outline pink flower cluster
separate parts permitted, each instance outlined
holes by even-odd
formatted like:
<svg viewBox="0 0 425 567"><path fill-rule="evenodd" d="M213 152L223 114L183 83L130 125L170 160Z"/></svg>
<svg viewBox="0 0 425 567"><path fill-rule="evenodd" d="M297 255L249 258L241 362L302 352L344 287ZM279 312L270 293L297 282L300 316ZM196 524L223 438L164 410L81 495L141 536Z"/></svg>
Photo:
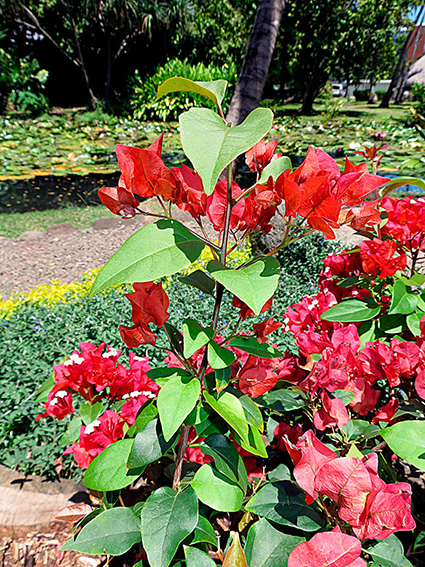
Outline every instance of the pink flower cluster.
<svg viewBox="0 0 425 567"><path fill-rule="evenodd" d="M415 528L415 523L411 513L411 486L405 482L388 484L378 477L378 457L374 452L361 459L346 457L340 457L325 445L309 430L294 445L287 439L286 446L294 464L294 476L298 484L306 492L306 502L311 503L320 498L326 497L335 505L339 519L351 526L358 539L384 539L397 531L409 531Z"/></svg>

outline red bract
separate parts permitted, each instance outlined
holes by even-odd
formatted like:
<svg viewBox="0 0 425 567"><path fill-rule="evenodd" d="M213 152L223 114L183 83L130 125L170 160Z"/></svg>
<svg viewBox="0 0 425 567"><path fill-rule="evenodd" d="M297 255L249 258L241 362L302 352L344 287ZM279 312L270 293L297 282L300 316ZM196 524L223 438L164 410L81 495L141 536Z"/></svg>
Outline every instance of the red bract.
<svg viewBox="0 0 425 567"><path fill-rule="evenodd" d="M416 199L412 196L408 196L403 199L398 199L386 197L382 200L381 205L385 210L388 216L388 220L382 229L382 233L394 239L399 243L412 251L425 249L425 199L422 197Z"/></svg>
<svg viewBox="0 0 425 567"><path fill-rule="evenodd" d="M318 440L310 429L299 439L295 446L285 440L286 447L295 465L294 472L295 479L299 485L306 493L306 503L312 503L319 495L316 489L316 476L321 466L330 461L337 458L337 454L331 450Z"/></svg>
<svg viewBox="0 0 425 567"><path fill-rule="evenodd" d="M338 532L326 532L314 535L309 541L301 543L290 552L288 559L288 567L366 567L366 562L360 558L361 552L361 543L357 538Z"/></svg>
<svg viewBox="0 0 425 567"><path fill-rule="evenodd" d="M167 312L169 305L169 300L167 295L162 288L162 283L155 284L151 282L145 283L134 283L133 286L135 291L126 295L133 307L132 315L133 327L120 326L120 333L123 340L129 348L135 348L142 344L148 344L155 345L156 340L156 336L149 327L149 323L154 323L157 327L161 327L170 316Z"/></svg>
<svg viewBox="0 0 425 567"><path fill-rule="evenodd" d="M281 157L281 154L275 154L276 149L278 142L277 140L271 141L266 144L265 143L263 138L249 150L245 154L245 161L249 168L253 173L257 172L260 173L270 162L279 157Z"/></svg>
<svg viewBox="0 0 425 567"><path fill-rule="evenodd" d="M366 196L377 188L390 180L389 178L382 177L369 174L365 162L355 166L346 158L345 168L334 189L333 194L340 203L346 206L354 206L361 203Z"/></svg>
<svg viewBox="0 0 425 567"><path fill-rule="evenodd" d="M115 149L118 160L120 170L122 174L120 180L120 186L124 187L129 191L138 195L143 198L151 197L155 193L154 189L157 181L161 178L164 166L163 162L156 152L149 149L143 149L117 144Z"/></svg>
<svg viewBox="0 0 425 567"><path fill-rule="evenodd" d="M172 171L178 179L180 183L180 188L176 204L180 209L188 212L195 218L206 215L207 197L204 191L202 181L199 175L194 171L188 167L182 164L180 168L174 167Z"/></svg>
<svg viewBox="0 0 425 567"><path fill-rule="evenodd" d="M379 275L379 279L392 276L398 271L402 271L406 268L407 262L407 257L404 253L394 257L398 248L396 242L388 240L384 241L377 238L370 241L363 241L360 246L360 254L362 261L363 271L367 274L372 276Z"/></svg>
<svg viewBox="0 0 425 567"><path fill-rule="evenodd" d="M233 295L232 306L240 310L238 314L242 320L246 320L248 316L249 317L254 317L255 315L254 311L251 309L242 301L236 296ZM271 308L273 301L273 295L263 306L260 312L261 314L267 311Z"/></svg>
<svg viewBox="0 0 425 567"><path fill-rule="evenodd" d="M224 180L217 183L212 194L207 197L207 216L216 231L222 231L224 227L225 217L227 205L227 181ZM251 212L250 201L246 199L241 199L233 206L231 211L229 229L232 230L247 230L251 219ZM235 182L232 182L232 196L234 199L241 195L243 191Z"/></svg>
<svg viewBox="0 0 425 567"><path fill-rule="evenodd" d="M349 420L348 412L341 399L337 398L330 398L326 392L322 392L321 396L322 404L322 408L315 413L314 416L313 422L316 428L323 431L325 428L339 426L337 427L343 427Z"/></svg>
<svg viewBox="0 0 425 567"><path fill-rule="evenodd" d="M372 420L374 424L381 422L391 422L394 416L398 409L399 405L397 400L393 398L386 404L377 412L375 414Z"/></svg>
<svg viewBox="0 0 425 567"><path fill-rule="evenodd" d="M387 484L375 475L371 474L372 484L372 490L367 498L365 508L359 520L359 527L354 526L353 530L357 537L361 539L385 539L390 535L398 531L412 531L416 526L415 522L411 514L411 488L409 484L403 483Z"/></svg>
<svg viewBox="0 0 425 567"><path fill-rule="evenodd" d="M124 218L131 218L135 216L139 202L135 197L132 192L128 191L125 187L103 187L98 191L98 195L103 204L113 213L121 216Z"/></svg>
<svg viewBox="0 0 425 567"><path fill-rule="evenodd" d="M266 320L261 323L253 324L253 330L258 342L263 343L267 342L267 336L282 326L282 322L274 321L273 317Z"/></svg>
<svg viewBox="0 0 425 567"><path fill-rule="evenodd" d="M238 375L239 380L238 387L242 392L253 398L260 396L267 392L276 385L278 378L277 374L274 372L275 366L271 360L261 358L251 355L248 359L239 372Z"/></svg>
<svg viewBox="0 0 425 567"><path fill-rule="evenodd" d="M123 430L124 422L119 415L112 411L106 410L103 415L86 426L80 427L80 437L78 442L74 442L72 446L67 449L63 454L73 454L77 464L81 468L86 469L96 456L102 452L107 447L123 437Z"/></svg>
<svg viewBox="0 0 425 567"><path fill-rule="evenodd" d="M303 430L301 425L299 424L293 427L292 427L287 424L282 422L275 428L274 433L274 437L276 440L278 448L282 451L286 451L285 438L291 442L291 443L296 444L301 436L303 435Z"/></svg>
<svg viewBox="0 0 425 567"><path fill-rule="evenodd" d="M377 206L376 202L366 201L368 202L363 203L361 207L349 210L346 214L345 221L349 223L352 228L356 230L359 230L365 227L373 226L379 224L381 220L380 211L376 208Z"/></svg>
<svg viewBox="0 0 425 567"><path fill-rule="evenodd" d="M61 384L59 383L49 392L47 401L44 408L45 412L40 414L35 418L38 420L43 417L55 417L59 420L61 420L69 414L74 412L75 410L72 405L72 394L67 392L68 384L66 383Z"/></svg>
<svg viewBox="0 0 425 567"><path fill-rule="evenodd" d="M352 525L358 525L360 517L364 509L367 497L372 489L372 483L369 472L361 460L354 458L345 457L335 459L322 465L317 474L316 479L316 490L329 498L339 506L339 510L338 514L341 519Z"/></svg>

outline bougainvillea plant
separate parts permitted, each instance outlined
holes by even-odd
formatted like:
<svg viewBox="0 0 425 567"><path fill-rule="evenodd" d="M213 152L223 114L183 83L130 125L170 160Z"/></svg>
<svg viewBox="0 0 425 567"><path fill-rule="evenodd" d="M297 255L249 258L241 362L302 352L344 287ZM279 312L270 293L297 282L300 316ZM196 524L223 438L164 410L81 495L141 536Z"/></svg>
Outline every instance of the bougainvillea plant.
<svg viewBox="0 0 425 567"><path fill-rule="evenodd" d="M75 522L74 536L61 549L118 557L118 563L148 567L214 567L363 567L369 562L384 567L412 565L404 555L404 541L409 556L421 550L420 519L411 506L412 486L396 474L403 470L397 456L423 470L425 462L425 318L424 278L416 268L425 245L425 200L408 198L399 201L386 196L397 183L376 175L377 153L367 149L364 156L373 163L373 175L364 162L357 166L347 159L342 168L323 151L310 148L302 165L293 171L289 160L276 152L276 142L263 142L273 123L270 109L254 110L240 126L227 125L221 108L226 82L196 83L176 77L160 86L159 96L177 90L196 92L215 102L218 111L195 107L180 116L181 145L192 166L167 168L161 158L162 136L146 149L118 145L116 151L122 174L117 187L100 189L100 199L114 213L127 219L143 213L143 199L156 196L162 210L157 219L134 233L102 268L93 286L92 295L116 284L133 284L134 291L126 295L132 306L132 321L120 327L121 338L132 351L127 365L119 362L120 352L109 346L84 343L54 370L54 383L45 385L46 400L40 418L73 416L66 438L78 466L85 470L83 482L91 492L94 508L74 504L60 515ZM342 224L348 224L366 236L361 246L326 258L317 294L287 309L279 321L267 316L280 275L276 252L315 230L332 239ZM198 258L205 246L210 248L215 259L181 280L213 298L212 318L206 326L188 317L178 329L168 322L172 307L159 279L184 269ZM257 232L270 233L278 216L285 223L278 246L235 267L225 266L228 254ZM151 368L142 345L155 345L161 332L169 344L163 366ZM294 333L299 355L279 352L267 339L275 330ZM232 162L242 153L253 176L252 185L241 189L232 178ZM223 325L219 315L224 293L233 297L234 320ZM186 226L173 218L174 205L194 219ZM240 332L239 323L261 313L265 319ZM410 536L402 541L394 533Z"/></svg>

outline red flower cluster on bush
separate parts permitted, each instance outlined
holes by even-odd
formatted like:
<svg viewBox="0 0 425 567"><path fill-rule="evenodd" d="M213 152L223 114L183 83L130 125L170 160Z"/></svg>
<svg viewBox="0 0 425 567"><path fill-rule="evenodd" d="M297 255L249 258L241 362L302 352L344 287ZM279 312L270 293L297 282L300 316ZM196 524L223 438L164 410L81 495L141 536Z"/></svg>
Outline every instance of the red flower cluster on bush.
<svg viewBox="0 0 425 567"><path fill-rule="evenodd" d="M105 342L97 347L90 343L81 343L78 350L74 351L64 363L54 367L54 376L55 384L48 395L48 399L44 406L44 413L38 414L37 419L50 416L61 420L75 411L72 404L73 396L78 395L90 404L106 399L109 405L118 402L121 406L118 413L108 410L90 424L81 427L79 441L66 450L66 454L73 453L79 467L86 468L93 458L109 445L122 437L124 422L131 426L135 421L137 413L144 403L150 399L155 398L160 387L145 374L150 370L147 358L140 358L130 352L128 368L117 362L121 352L108 346L104 351Z"/></svg>

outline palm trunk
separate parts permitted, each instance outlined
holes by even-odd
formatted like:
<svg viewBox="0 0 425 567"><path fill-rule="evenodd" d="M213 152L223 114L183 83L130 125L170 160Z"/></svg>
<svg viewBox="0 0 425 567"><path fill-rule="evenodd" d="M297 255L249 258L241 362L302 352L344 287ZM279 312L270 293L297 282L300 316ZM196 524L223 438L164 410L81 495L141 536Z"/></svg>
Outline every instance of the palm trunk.
<svg viewBox="0 0 425 567"><path fill-rule="evenodd" d="M226 118L226 121L238 126L260 103L275 45L283 13L285 8L286 0L261 0L258 9L255 22L251 34L247 51Z"/></svg>

